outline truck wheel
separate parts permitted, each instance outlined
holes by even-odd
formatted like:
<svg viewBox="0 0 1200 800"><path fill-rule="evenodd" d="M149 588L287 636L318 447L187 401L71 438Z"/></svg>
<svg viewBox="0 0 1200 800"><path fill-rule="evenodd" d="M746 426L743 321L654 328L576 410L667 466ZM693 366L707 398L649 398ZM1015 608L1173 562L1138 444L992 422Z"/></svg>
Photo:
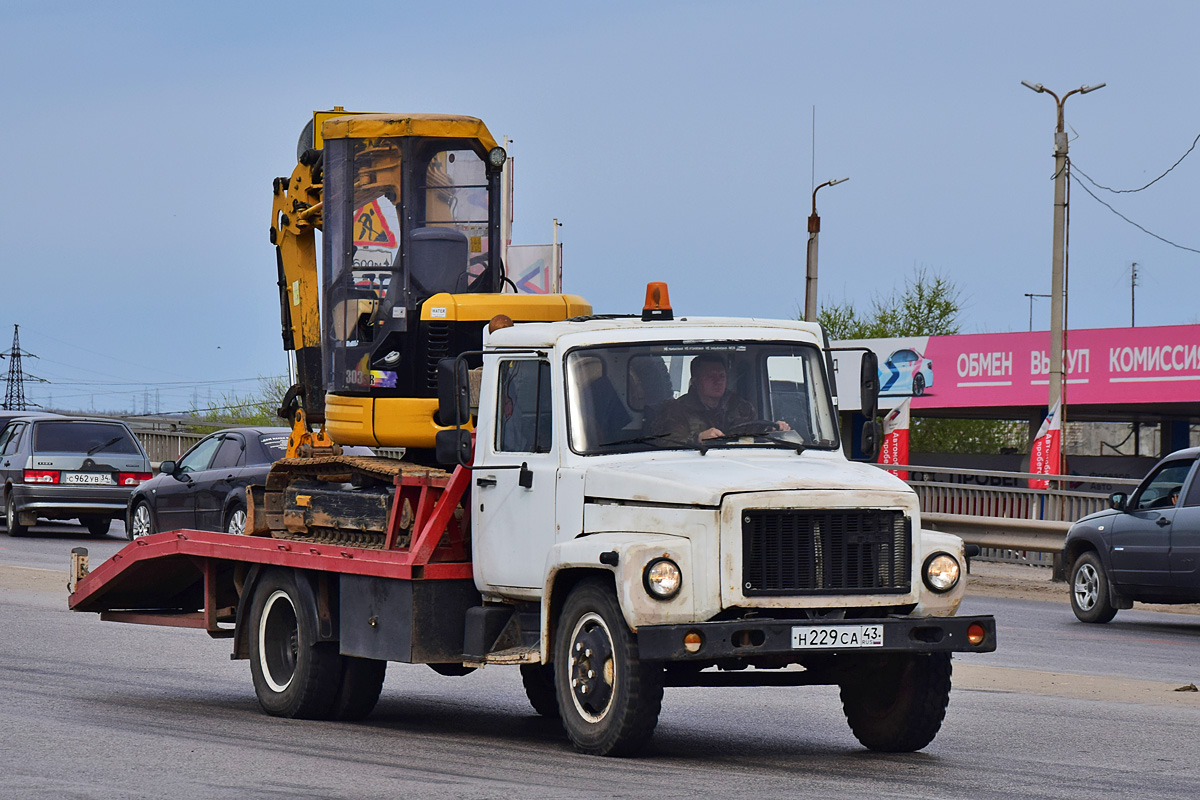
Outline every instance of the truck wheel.
<svg viewBox="0 0 1200 800"><path fill-rule="evenodd" d="M342 659L333 643L316 641L315 609L306 608L304 600L297 587L295 574L287 570L272 570L263 576L256 587L251 607L250 658L254 688L260 704L269 715L293 718L320 719L329 717L342 686Z"/></svg>
<svg viewBox="0 0 1200 800"><path fill-rule="evenodd" d="M539 715L550 718L558 718L560 715L554 679L554 665L526 664L519 666L525 691L531 705Z"/></svg>
<svg viewBox="0 0 1200 800"><path fill-rule="evenodd" d="M330 718L347 721L358 721L368 716L376 705L380 696L386 672L387 661L347 656L342 656L343 671L341 685Z"/></svg>
<svg viewBox="0 0 1200 800"><path fill-rule="evenodd" d="M628 628L611 588L598 581L587 580L575 587L568 596L559 620L554 669L558 703L564 727L574 746L581 752L597 755L628 755L635 752L648 741L657 723L663 692L663 673L660 665L639 660L636 639Z"/></svg>
<svg viewBox="0 0 1200 800"><path fill-rule="evenodd" d="M1094 551L1088 551L1081 554L1074 563L1071 574L1071 604L1073 612L1080 621L1091 623L1107 623L1113 619L1118 610L1110 602L1108 580L1098 556Z"/></svg>
<svg viewBox="0 0 1200 800"><path fill-rule="evenodd" d="M6 523L8 535L12 537L18 537L27 533L27 527L20 524L19 515L15 506L15 502L10 492L6 502Z"/></svg>
<svg viewBox="0 0 1200 800"><path fill-rule="evenodd" d="M860 743L870 750L884 752L910 752L922 749L934 739L944 718L951 686L951 662L949 653L897 654L872 657L861 662L848 678L840 683L840 694L846 718L853 733Z"/></svg>

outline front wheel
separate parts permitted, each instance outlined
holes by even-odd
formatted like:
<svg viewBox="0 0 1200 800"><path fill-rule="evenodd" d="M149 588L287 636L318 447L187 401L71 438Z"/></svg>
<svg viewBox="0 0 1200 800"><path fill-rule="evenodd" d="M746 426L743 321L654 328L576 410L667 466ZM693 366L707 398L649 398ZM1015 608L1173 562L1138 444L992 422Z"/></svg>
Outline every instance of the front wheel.
<svg viewBox="0 0 1200 800"><path fill-rule="evenodd" d="M1091 623L1107 623L1113 619L1117 611L1110 601L1108 580L1098 556L1094 551L1088 551L1081 554L1074 563L1071 574L1071 603L1073 612L1080 621Z"/></svg>
<svg viewBox="0 0 1200 800"><path fill-rule="evenodd" d="M588 579L576 586L568 596L559 620L554 672L559 711L568 736L579 751L596 755L631 755L649 740L657 723L663 692L662 665L640 661L636 640L626 624L611 587L600 581Z"/></svg>
<svg viewBox="0 0 1200 800"><path fill-rule="evenodd" d="M847 722L858 741L870 750L882 752L912 752L924 748L934 739L944 718L951 686L951 662L949 653L895 654L867 657L852 667L840 683L840 694Z"/></svg>
<svg viewBox="0 0 1200 800"><path fill-rule="evenodd" d="M250 659L254 688L261 707L270 715L290 718L323 719L331 716L343 688L343 662L335 643L317 641L316 610L310 607L298 588L296 573L277 569L265 574L255 587L250 616Z"/></svg>
<svg viewBox="0 0 1200 800"><path fill-rule="evenodd" d="M28 530L26 526L20 524L19 516L17 512L14 499L11 493L7 496L6 507L6 522L8 535L12 537L18 537L24 535Z"/></svg>

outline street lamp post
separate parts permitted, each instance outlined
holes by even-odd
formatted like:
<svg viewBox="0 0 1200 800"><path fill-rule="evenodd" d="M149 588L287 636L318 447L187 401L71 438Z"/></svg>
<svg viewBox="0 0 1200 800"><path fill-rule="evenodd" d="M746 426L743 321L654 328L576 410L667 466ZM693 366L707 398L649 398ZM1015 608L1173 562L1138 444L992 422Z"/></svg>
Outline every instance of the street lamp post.
<svg viewBox="0 0 1200 800"><path fill-rule="evenodd" d="M1075 93L1084 94L1105 87L1105 82L1093 86L1085 85L1068 92L1061 97L1041 84L1022 81L1023 85L1038 93L1046 93L1055 99L1057 110L1054 156L1055 160L1055 170L1051 292L1051 370L1049 382L1049 408L1059 404L1060 421L1066 419L1061 403L1064 374L1063 356L1064 286L1064 266L1066 230L1066 166L1068 151L1068 139L1065 131L1064 114L1064 102Z"/></svg>
<svg viewBox="0 0 1200 800"><path fill-rule="evenodd" d="M812 213L808 220L808 229L809 235L807 255L806 286L804 320L810 322L816 321L817 309L817 285L818 273L817 269L818 239L820 228L820 219L817 213L816 199L817 191L826 186L832 186L850 179L848 177L828 181L818 186L813 190Z"/></svg>

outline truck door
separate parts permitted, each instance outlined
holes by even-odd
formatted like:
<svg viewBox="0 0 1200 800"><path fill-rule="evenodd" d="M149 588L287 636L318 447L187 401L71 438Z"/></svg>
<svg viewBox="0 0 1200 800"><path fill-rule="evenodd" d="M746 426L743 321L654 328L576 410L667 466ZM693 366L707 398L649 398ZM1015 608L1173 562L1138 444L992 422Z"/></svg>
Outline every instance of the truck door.
<svg viewBox="0 0 1200 800"><path fill-rule="evenodd" d="M499 365L496 407L485 413L495 413L495 423L490 441L476 443L477 449L485 449L483 465L474 470L472 517L474 568L480 586L540 589L544 586L544 560L555 539L555 499L558 462L554 432L550 364L536 357L504 359Z"/></svg>

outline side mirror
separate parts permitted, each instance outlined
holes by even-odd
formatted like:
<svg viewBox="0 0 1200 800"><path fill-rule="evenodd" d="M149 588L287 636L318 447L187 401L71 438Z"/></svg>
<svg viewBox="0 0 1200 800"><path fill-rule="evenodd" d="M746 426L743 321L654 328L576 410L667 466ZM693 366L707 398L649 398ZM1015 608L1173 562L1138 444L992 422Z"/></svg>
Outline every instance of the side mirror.
<svg viewBox="0 0 1200 800"><path fill-rule="evenodd" d="M438 419L440 424L446 426L451 425L460 426L470 422L470 406L469 373L466 362L461 359L446 358L438 361L437 377L439 406Z"/></svg>
<svg viewBox="0 0 1200 800"><path fill-rule="evenodd" d="M444 465L466 465L472 462L472 436L470 430L459 428L438 431L435 436L435 456L438 463Z"/></svg>
<svg viewBox="0 0 1200 800"><path fill-rule="evenodd" d="M880 448L882 444L882 424L873 417L869 417L864 423L861 434L860 447L863 454L863 458L869 461L875 461L878 457Z"/></svg>
<svg viewBox="0 0 1200 800"><path fill-rule="evenodd" d="M172 460L162 461L159 468L160 474L164 474L174 476L177 468L177 462Z"/></svg>
<svg viewBox="0 0 1200 800"><path fill-rule="evenodd" d="M1123 492L1113 492L1109 497L1111 508L1118 511L1123 512L1126 510L1128 498L1127 494Z"/></svg>
<svg viewBox="0 0 1200 800"><path fill-rule="evenodd" d="M861 413L869 419L877 417L879 389L878 366L878 356L872 351L866 351L862 357L860 367L860 385Z"/></svg>

